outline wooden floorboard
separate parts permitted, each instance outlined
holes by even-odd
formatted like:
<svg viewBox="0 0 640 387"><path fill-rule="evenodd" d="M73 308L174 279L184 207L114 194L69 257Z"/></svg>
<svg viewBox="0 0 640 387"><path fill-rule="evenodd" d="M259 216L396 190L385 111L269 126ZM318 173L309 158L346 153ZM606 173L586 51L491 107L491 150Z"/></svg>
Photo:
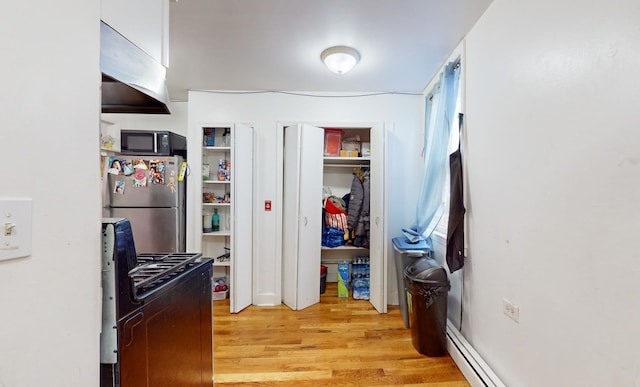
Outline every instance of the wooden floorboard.
<svg viewBox="0 0 640 387"><path fill-rule="evenodd" d="M284 305L273 307L250 307L237 314L229 314L229 300L214 301L214 386L398 386L464 387L469 385L450 357L428 357L420 354L412 345L410 330L404 327L398 306L389 306L387 314L378 314L368 301L338 298L336 283L328 283L320 303L300 311L293 311Z"/></svg>

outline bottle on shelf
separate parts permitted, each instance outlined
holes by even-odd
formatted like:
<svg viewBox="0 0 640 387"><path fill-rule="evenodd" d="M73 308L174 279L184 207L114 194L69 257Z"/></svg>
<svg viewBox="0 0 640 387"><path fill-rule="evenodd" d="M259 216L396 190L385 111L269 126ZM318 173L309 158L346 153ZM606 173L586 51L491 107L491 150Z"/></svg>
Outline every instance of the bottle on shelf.
<svg viewBox="0 0 640 387"><path fill-rule="evenodd" d="M203 231L204 233L208 233L212 232L212 228L211 227L212 223L211 218L211 214L207 212L204 212L203 215Z"/></svg>
<svg viewBox="0 0 640 387"><path fill-rule="evenodd" d="M223 181L227 180L227 162L224 158L219 160L218 171L218 179L219 181Z"/></svg>
<svg viewBox="0 0 640 387"><path fill-rule="evenodd" d="M224 129L223 138L223 146L228 147L230 147L231 143L231 136L229 127Z"/></svg>
<svg viewBox="0 0 640 387"><path fill-rule="evenodd" d="M220 231L220 216L217 209L214 209L214 212L211 218L212 231Z"/></svg>
<svg viewBox="0 0 640 387"><path fill-rule="evenodd" d="M215 146L215 128L203 128L204 140L204 146L209 147Z"/></svg>

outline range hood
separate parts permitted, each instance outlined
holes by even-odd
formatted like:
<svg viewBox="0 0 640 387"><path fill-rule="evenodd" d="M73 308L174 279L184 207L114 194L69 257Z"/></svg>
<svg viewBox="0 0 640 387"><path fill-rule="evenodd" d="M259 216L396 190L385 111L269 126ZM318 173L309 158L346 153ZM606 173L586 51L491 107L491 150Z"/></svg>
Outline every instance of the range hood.
<svg viewBox="0 0 640 387"><path fill-rule="evenodd" d="M150 56L105 23L101 21L100 65L102 76L102 113L133 113L156 114L170 114L168 107L168 95L166 87L166 69Z"/></svg>

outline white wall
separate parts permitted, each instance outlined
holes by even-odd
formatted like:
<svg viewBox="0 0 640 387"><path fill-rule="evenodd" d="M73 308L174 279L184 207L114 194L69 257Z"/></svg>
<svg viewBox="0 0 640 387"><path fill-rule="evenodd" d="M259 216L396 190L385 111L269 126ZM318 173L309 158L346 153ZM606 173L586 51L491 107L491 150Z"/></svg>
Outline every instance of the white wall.
<svg viewBox="0 0 640 387"><path fill-rule="evenodd" d="M101 7L100 14L101 19L164 66L169 68L169 0L138 0L134 1L122 0L100 0Z"/></svg>
<svg viewBox="0 0 640 387"><path fill-rule="evenodd" d="M0 198L33 198L32 254L28 257L0 263L0 386L15 387L54 386L98 386L100 312L100 262L99 123L100 99L99 42L99 1L55 1L6 2L3 6L3 20L0 24L0 45L2 49L0 108L0 182Z"/></svg>
<svg viewBox="0 0 640 387"><path fill-rule="evenodd" d="M277 225L277 213L283 210L275 203L278 190L277 171L277 134L278 123L294 123L298 122L315 123L385 123L386 127L391 127L388 144L391 154L387 161L387 221L390 237L400 235L400 228L409 226L415 215L415 200L419 183L413 166L418 165L421 148L422 116L423 97L414 95L387 95L363 97L337 98L310 97L275 93L247 94L231 94L192 91L189 95L188 120L191 133L189 147L201 146L200 125L205 123L238 122L252 124L255 128L255 171L254 175L255 193L254 205L256 242L254 260L254 304L277 304L281 303L279 262L281 258L281 241L274 239ZM187 250L196 245L195 238L199 238L199 229L193 226L198 222L194 211L198 211L199 199L190 197L188 223ZM397 289L394 278L393 261L389 263L389 295L397 301ZM262 207L265 200L273 200L272 212L265 212ZM391 250L387 248L391 260ZM199 183L192 179L193 184Z"/></svg>
<svg viewBox="0 0 640 387"><path fill-rule="evenodd" d="M167 130L187 137L187 112L188 106L187 102L169 102L168 106L172 114L119 114L107 113L101 114L101 119L105 120L112 123L119 123L121 129L152 130Z"/></svg>
<svg viewBox="0 0 640 387"><path fill-rule="evenodd" d="M544 1L496 0L466 38L466 148L468 208L468 257L466 273L463 333L508 386L640 386L640 345L638 297L640 293L640 134L640 86L640 1L630 0L583 2L576 0ZM503 298L519 306L519 325L506 317L502 311Z"/></svg>

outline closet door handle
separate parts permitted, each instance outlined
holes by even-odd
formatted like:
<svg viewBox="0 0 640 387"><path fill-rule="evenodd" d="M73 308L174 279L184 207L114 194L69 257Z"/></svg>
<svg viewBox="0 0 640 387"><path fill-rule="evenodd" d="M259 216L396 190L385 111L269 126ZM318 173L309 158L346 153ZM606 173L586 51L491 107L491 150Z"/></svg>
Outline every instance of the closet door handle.
<svg viewBox="0 0 640 387"><path fill-rule="evenodd" d="M380 217L376 217L376 225L379 226L380 224Z"/></svg>
<svg viewBox="0 0 640 387"><path fill-rule="evenodd" d="M308 223L308 221L307 217L303 217L303 225L306 227Z"/></svg>

